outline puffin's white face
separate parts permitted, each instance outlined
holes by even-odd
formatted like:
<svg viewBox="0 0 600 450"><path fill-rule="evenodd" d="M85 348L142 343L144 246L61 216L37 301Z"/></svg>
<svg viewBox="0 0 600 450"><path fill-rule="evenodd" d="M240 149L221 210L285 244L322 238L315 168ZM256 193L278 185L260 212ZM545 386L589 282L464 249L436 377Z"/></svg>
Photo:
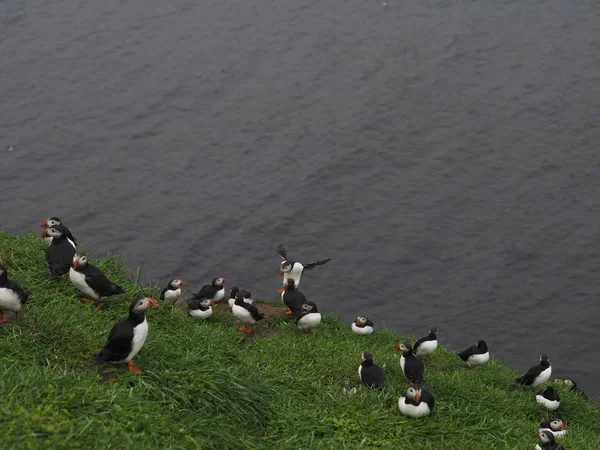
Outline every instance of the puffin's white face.
<svg viewBox="0 0 600 450"><path fill-rule="evenodd" d="M306 313L310 312L313 308L313 305L307 304L303 304L301 308L302 311Z"/></svg>
<svg viewBox="0 0 600 450"><path fill-rule="evenodd" d="M50 228L59 225L61 225L61 222L57 220L52 219L48 219L46 222L46 228Z"/></svg>
<svg viewBox="0 0 600 450"><path fill-rule="evenodd" d="M397 350L404 352L408 351L408 348L406 344L402 343L397 345Z"/></svg>
<svg viewBox="0 0 600 450"><path fill-rule="evenodd" d="M144 297L146 298L139 299L135 305L132 309L134 312L138 312L138 313L146 311L146 309L151 308L157 307L159 302L155 299L150 297Z"/></svg>
<svg viewBox="0 0 600 450"><path fill-rule="evenodd" d="M559 431L562 429L566 429L566 425L562 422L562 420L557 419L552 421L551 420L550 427L553 430Z"/></svg>
<svg viewBox="0 0 600 450"><path fill-rule="evenodd" d="M63 235L62 234L62 233L57 230L56 228L52 227L48 228L47 228L42 235L43 237L47 237L48 236L53 238L57 238Z"/></svg>
<svg viewBox="0 0 600 450"><path fill-rule="evenodd" d="M411 399L419 403L420 401L421 390L418 388L412 386L407 389L406 396Z"/></svg>
<svg viewBox="0 0 600 450"><path fill-rule="evenodd" d="M88 259L86 255L85 254L81 255L75 254L73 258L73 267L74 269L86 267L88 263Z"/></svg>
<svg viewBox="0 0 600 450"><path fill-rule="evenodd" d="M200 305L201 303L202 307L207 308L214 304L215 303L208 299L205 299L200 302Z"/></svg>
<svg viewBox="0 0 600 450"><path fill-rule="evenodd" d="M545 444L549 442L551 439L551 432L543 431L544 432L540 433L540 441ZM553 435L552 436L553 438Z"/></svg>
<svg viewBox="0 0 600 450"><path fill-rule="evenodd" d="M570 388L572 388L574 385L573 381L569 379L565 379L561 382Z"/></svg>
<svg viewBox="0 0 600 450"><path fill-rule="evenodd" d="M171 281L170 285L175 288L178 288L182 286L185 286L185 282L179 279L175 279Z"/></svg>
<svg viewBox="0 0 600 450"><path fill-rule="evenodd" d="M214 283L216 287L217 286L221 286L226 282L226 278L220 277L216 279Z"/></svg>
<svg viewBox="0 0 600 450"><path fill-rule="evenodd" d="M358 316L355 322L357 326L365 326L367 319L365 317L359 316Z"/></svg>
<svg viewBox="0 0 600 450"><path fill-rule="evenodd" d="M292 264L288 261L283 261L281 264L281 271L285 273L287 273L291 271L292 269Z"/></svg>

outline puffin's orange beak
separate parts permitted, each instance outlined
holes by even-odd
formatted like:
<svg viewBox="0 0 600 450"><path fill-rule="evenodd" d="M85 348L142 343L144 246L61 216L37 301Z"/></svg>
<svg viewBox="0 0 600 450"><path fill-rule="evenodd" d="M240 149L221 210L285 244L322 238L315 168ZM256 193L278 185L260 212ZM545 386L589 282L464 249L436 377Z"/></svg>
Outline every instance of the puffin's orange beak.
<svg viewBox="0 0 600 450"><path fill-rule="evenodd" d="M149 308L154 308L159 306L159 304L157 300L153 298L149 297L148 298L148 299L150 302Z"/></svg>
<svg viewBox="0 0 600 450"><path fill-rule="evenodd" d="M415 399L418 404L420 401L421 394L420 391L417 391L416 396L415 394Z"/></svg>
<svg viewBox="0 0 600 450"><path fill-rule="evenodd" d="M77 268L79 265L79 258L76 258L73 264L73 268L76 269L77 269Z"/></svg>
<svg viewBox="0 0 600 450"><path fill-rule="evenodd" d="M181 281L181 285L184 286L187 284L183 281Z"/></svg>
<svg viewBox="0 0 600 450"><path fill-rule="evenodd" d="M566 424L564 423L562 423L562 429L565 430L566 428Z"/></svg>
<svg viewBox="0 0 600 450"><path fill-rule="evenodd" d="M286 290L284 288L282 289L277 290L278 293L282 293Z"/></svg>
<svg viewBox="0 0 600 450"><path fill-rule="evenodd" d="M356 318L355 323L358 327L359 323L358 318L357 320Z"/></svg>
<svg viewBox="0 0 600 450"><path fill-rule="evenodd" d="M280 276L283 276L284 273L283 270L280 269Z"/></svg>
<svg viewBox="0 0 600 450"><path fill-rule="evenodd" d="M223 278L225 277L221 278L223 279L223 282L227 282L227 278Z"/></svg>
<svg viewBox="0 0 600 450"><path fill-rule="evenodd" d="M212 300L211 299L210 303L213 307L214 306L217 304Z"/></svg>
<svg viewBox="0 0 600 450"><path fill-rule="evenodd" d="M534 434L535 437L539 437L540 434L539 431Z"/></svg>
<svg viewBox="0 0 600 450"><path fill-rule="evenodd" d="M43 227L47 227L47 220L44 220L41 224L40 226Z"/></svg>
<svg viewBox="0 0 600 450"><path fill-rule="evenodd" d="M48 237L47 234L48 229L46 229L41 233L41 237L44 238Z"/></svg>
<svg viewBox="0 0 600 450"><path fill-rule="evenodd" d="M397 351L401 351L400 346L400 344L396 344L395 348Z"/></svg>

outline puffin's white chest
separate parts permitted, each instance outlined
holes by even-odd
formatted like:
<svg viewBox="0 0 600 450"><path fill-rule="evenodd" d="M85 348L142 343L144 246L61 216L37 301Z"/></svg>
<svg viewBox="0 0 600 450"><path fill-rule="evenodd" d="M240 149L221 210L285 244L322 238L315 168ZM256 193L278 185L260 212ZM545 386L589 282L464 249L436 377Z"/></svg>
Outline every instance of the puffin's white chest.
<svg viewBox="0 0 600 450"><path fill-rule="evenodd" d="M550 365L549 367L540 373L534 380L532 384L533 387L535 387L546 382L550 378L552 370Z"/></svg>
<svg viewBox="0 0 600 450"><path fill-rule="evenodd" d="M299 329L308 329L313 328L319 325L321 321L321 313L308 313L298 320L297 325Z"/></svg>
<svg viewBox="0 0 600 450"><path fill-rule="evenodd" d="M284 273L283 282L284 289L287 285L287 282L289 278L293 279L295 283L295 287L298 288L300 283L304 267L301 263L297 262L292 266L292 269L288 272Z"/></svg>
<svg viewBox="0 0 600 450"><path fill-rule="evenodd" d="M402 355L400 358L400 365L403 372L404 372L405 362L406 360L404 356Z"/></svg>
<svg viewBox="0 0 600 450"><path fill-rule="evenodd" d="M44 242L48 245L50 245L52 243L53 237L46 237L42 239L44 240Z"/></svg>
<svg viewBox="0 0 600 450"><path fill-rule="evenodd" d="M209 317L213 314L213 310L210 307L206 310L197 309L193 310L189 310L189 314L193 317L201 319L205 319Z"/></svg>
<svg viewBox="0 0 600 450"><path fill-rule="evenodd" d="M6 288L0 288L0 310L12 311L16 312L20 311L22 305L19 297L13 290Z"/></svg>
<svg viewBox="0 0 600 450"><path fill-rule="evenodd" d="M225 293L225 289L222 287L215 295L213 299L210 300L213 300L214 302L218 302L223 299Z"/></svg>
<svg viewBox="0 0 600 450"><path fill-rule="evenodd" d="M469 366L481 365L482 364L486 363L489 359L489 352L487 352L483 354L476 354L469 357L467 362Z"/></svg>
<svg viewBox="0 0 600 450"><path fill-rule="evenodd" d="M567 430L565 430L555 431L549 428L540 428L537 430L541 433L543 431L550 431L554 434L555 438L559 438L564 436L566 434Z"/></svg>
<svg viewBox="0 0 600 450"><path fill-rule="evenodd" d="M181 293L181 288L178 288L174 290L168 289L164 294L164 299L165 301L174 302L180 297Z"/></svg>
<svg viewBox="0 0 600 450"><path fill-rule="evenodd" d="M358 374L360 379L362 380L362 365L363 364L359 365L358 370Z"/></svg>
<svg viewBox="0 0 600 450"><path fill-rule="evenodd" d="M374 330L372 326L358 327L353 321L352 326L352 330L355 334L364 335L368 335L372 334Z"/></svg>
<svg viewBox="0 0 600 450"><path fill-rule="evenodd" d="M430 409L426 402L420 402L418 406L406 403L406 397L401 396L398 402L398 406L401 413L406 416L416 418L424 416L430 414Z"/></svg>
<svg viewBox="0 0 600 450"><path fill-rule="evenodd" d="M419 345L415 352L416 356L424 356L432 354L437 348L438 344L438 340L427 340L429 341L425 341Z"/></svg>
<svg viewBox="0 0 600 450"><path fill-rule="evenodd" d="M76 245L75 244L71 239L67 238L66 238L70 245L75 249L76 249Z"/></svg>
<svg viewBox="0 0 600 450"><path fill-rule="evenodd" d="M232 308L232 312L235 317L245 323L249 324L253 324L256 322L252 317L251 313L249 311L242 307L234 304Z"/></svg>
<svg viewBox="0 0 600 450"><path fill-rule="evenodd" d="M229 307L232 308L233 308L235 301L235 299L233 298L229 298L228 301Z"/></svg>
<svg viewBox="0 0 600 450"><path fill-rule="evenodd" d="M132 343L132 347L131 351L124 362L129 362L140 350L143 346L146 340L148 332L148 324L146 318L143 319L145 320L134 328L134 333Z"/></svg>
<svg viewBox="0 0 600 450"><path fill-rule="evenodd" d="M69 278L73 285L83 293L95 300L99 300L99 295L90 287L88 285L85 280L85 275L75 270L71 267L69 271Z"/></svg>

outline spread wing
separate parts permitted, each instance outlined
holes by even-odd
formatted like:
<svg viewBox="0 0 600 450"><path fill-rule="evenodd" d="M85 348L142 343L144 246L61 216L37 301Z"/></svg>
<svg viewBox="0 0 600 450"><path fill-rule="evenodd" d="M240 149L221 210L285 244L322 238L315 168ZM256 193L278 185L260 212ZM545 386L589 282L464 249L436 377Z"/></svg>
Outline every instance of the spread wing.
<svg viewBox="0 0 600 450"><path fill-rule="evenodd" d="M287 252L285 248L280 244L277 248L277 252L279 255L283 260L287 260Z"/></svg>
<svg viewBox="0 0 600 450"><path fill-rule="evenodd" d="M109 338L102 351L97 358L102 361L121 361L125 359L131 350L131 343L133 339L133 328L126 318L116 323L109 334Z"/></svg>
<svg viewBox="0 0 600 450"><path fill-rule="evenodd" d="M327 262L331 260L331 258L326 258L328 259L313 261L305 265L304 266L304 270L310 270L315 267L317 266L326 264Z"/></svg>

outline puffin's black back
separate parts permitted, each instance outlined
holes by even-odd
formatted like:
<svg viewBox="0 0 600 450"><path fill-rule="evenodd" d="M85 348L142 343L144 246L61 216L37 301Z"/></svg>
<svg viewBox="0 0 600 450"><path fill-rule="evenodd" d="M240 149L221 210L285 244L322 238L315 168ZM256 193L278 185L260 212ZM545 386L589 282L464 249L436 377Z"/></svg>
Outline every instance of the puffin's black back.
<svg viewBox="0 0 600 450"><path fill-rule="evenodd" d="M405 359L404 368L404 373L407 379L413 383L422 383L424 376L424 365L422 361L416 357L412 349L404 352L403 355Z"/></svg>
<svg viewBox="0 0 600 450"><path fill-rule="evenodd" d="M65 233L65 227L57 225L54 228L63 234L59 237L53 239L50 245L46 248L45 253L47 263L48 263L51 274L55 276L60 276L65 275L68 273L72 263L73 257L76 252L75 248L70 244Z"/></svg>
<svg viewBox="0 0 600 450"><path fill-rule="evenodd" d="M11 290L16 293L20 300L22 305L26 303L30 296L30 292L23 288L20 284L13 280L8 280L8 273L6 268L0 263L0 287L5 288Z"/></svg>
<svg viewBox="0 0 600 450"><path fill-rule="evenodd" d="M86 283L96 292L102 297L106 297L120 294L126 292L121 287L110 281L102 271L95 266L88 263L84 268L78 271L84 274Z"/></svg>
<svg viewBox="0 0 600 450"><path fill-rule="evenodd" d="M542 360L539 364L529 369L526 374L516 379L517 382L524 385L531 385L538 376L551 365L549 363L547 360Z"/></svg>
<svg viewBox="0 0 600 450"><path fill-rule="evenodd" d="M360 376L362 381L367 387L374 388L381 388L385 386L386 380L385 375L382 369L374 363L372 359L370 360L366 360L361 363L362 368Z"/></svg>
<svg viewBox="0 0 600 450"><path fill-rule="evenodd" d="M259 321L265 318L264 313L260 312L257 307L251 304L247 303L243 300L243 295L239 291L236 297L235 305L243 308L247 310L255 321Z"/></svg>
<svg viewBox="0 0 600 450"><path fill-rule="evenodd" d="M97 356L97 361L116 362L124 360L131 352L135 326L143 322L145 318L144 313L137 313L133 310L139 299L136 299L130 304L129 315L128 319L123 319L116 323L109 333L108 340L103 349Z"/></svg>

